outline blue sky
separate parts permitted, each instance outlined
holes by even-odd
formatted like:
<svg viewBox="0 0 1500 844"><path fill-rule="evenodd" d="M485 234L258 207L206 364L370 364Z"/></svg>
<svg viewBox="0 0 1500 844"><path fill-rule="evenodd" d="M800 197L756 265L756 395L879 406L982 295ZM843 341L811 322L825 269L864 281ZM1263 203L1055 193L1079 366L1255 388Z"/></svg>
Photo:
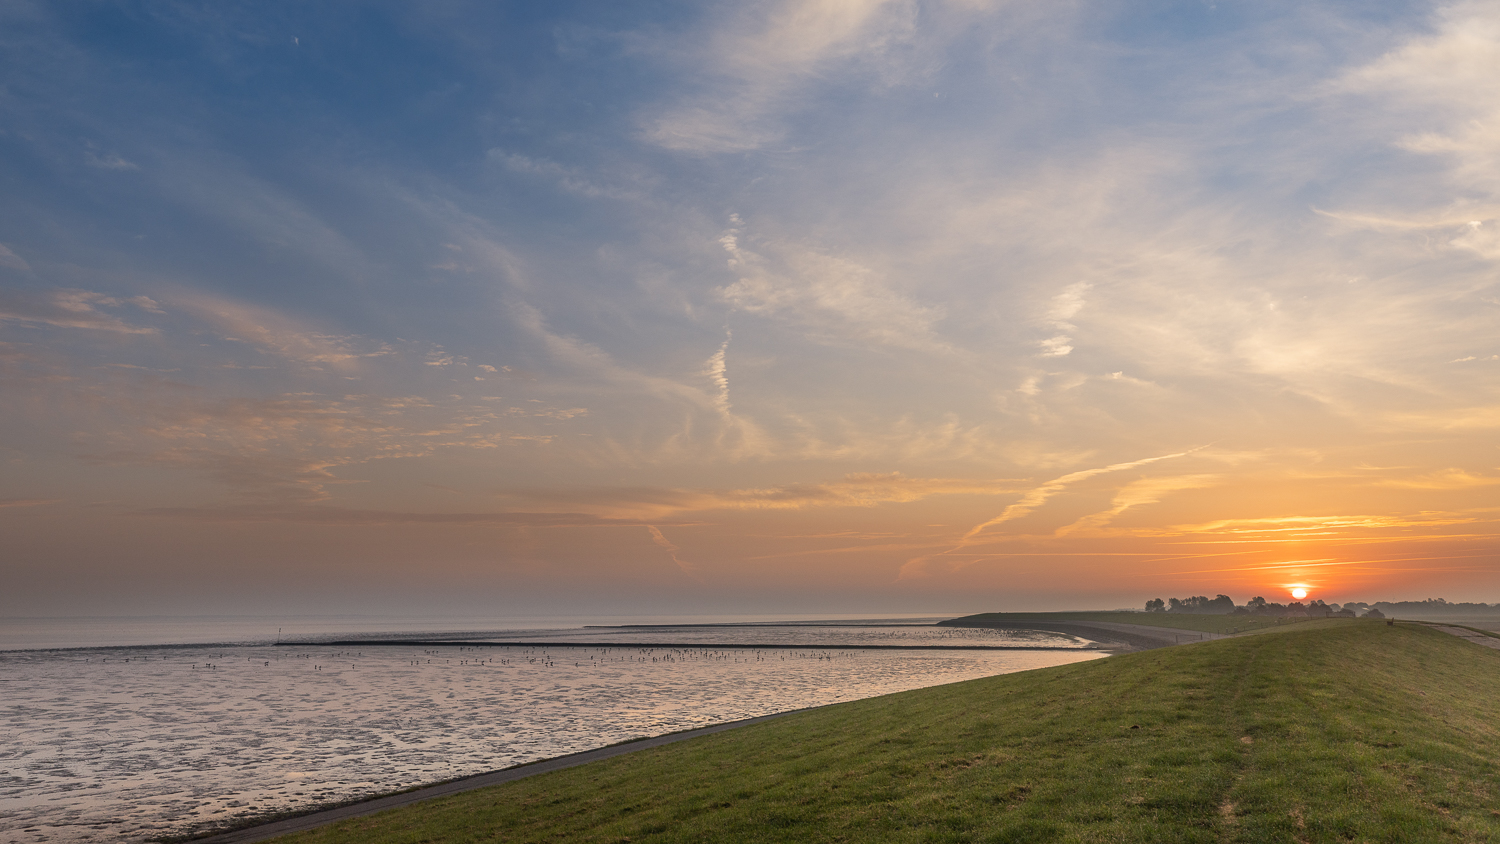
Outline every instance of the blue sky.
<svg viewBox="0 0 1500 844"><path fill-rule="evenodd" d="M25 583L0 610L95 611L124 593L140 612L197 606L268 611L341 594L356 609L571 607L589 611L885 611L1132 605L1149 596L1315 585L1329 597L1494 599L1494 517L1500 171L1495 154L1500 17L1485 3L1028 3L975 0L810 0L802 3L298 4L93 3L0 5L0 362L7 402L0 412L0 512L20 550L8 563ZM294 571L310 584L296 600L264 582ZM1218 570L1198 560L1209 542L1231 545ZM423 579L436 573L471 584L459 594Z"/></svg>

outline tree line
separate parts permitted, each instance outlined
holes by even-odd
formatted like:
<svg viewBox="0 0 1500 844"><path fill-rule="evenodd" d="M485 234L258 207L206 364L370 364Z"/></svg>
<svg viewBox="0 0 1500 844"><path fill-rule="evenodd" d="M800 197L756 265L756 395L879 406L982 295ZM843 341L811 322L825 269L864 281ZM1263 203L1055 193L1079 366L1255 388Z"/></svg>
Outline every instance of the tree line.
<svg viewBox="0 0 1500 844"><path fill-rule="evenodd" d="M1220 594L1211 599L1206 596L1192 596L1184 599L1172 598L1165 600L1159 598L1148 600L1145 605L1146 612L1163 612L1226 615L1230 614L1268 616L1365 617L1384 618L1386 614L1378 606L1362 602L1335 603L1329 604L1317 599L1305 604L1299 601L1282 604L1269 601L1261 596L1252 597L1245 605L1238 605L1227 595ZM1500 611L1500 605L1496 605L1495 611Z"/></svg>

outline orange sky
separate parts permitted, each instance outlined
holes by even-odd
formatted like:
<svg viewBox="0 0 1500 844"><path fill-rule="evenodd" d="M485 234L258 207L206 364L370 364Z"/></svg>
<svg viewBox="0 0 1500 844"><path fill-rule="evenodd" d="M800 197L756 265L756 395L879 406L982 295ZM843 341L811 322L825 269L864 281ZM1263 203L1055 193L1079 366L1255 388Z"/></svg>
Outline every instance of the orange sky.
<svg viewBox="0 0 1500 844"><path fill-rule="evenodd" d="M965 0L770 0L725 6L496 4L453 14L377 5L357 21L309 8L34 12L11 44L0 146L0 571L4 614L259 612L465 614L875 613L1139 607L1148 599L1223 594L1285 602L1296 584L1322 600L1500 600L1500 163L1495 156L1500 16L1492 4L1166 4L1152 17L1127 4L1012 4Z"/></svg>

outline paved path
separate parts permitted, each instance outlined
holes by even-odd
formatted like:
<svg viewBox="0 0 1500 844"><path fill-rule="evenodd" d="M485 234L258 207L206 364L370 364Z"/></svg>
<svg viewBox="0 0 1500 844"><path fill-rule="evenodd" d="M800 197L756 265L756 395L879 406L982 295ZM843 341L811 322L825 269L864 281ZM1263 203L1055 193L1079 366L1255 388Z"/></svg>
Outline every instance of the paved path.
<svg viewBox="0 0 1500 844"><path fill-rule="evenodd" d="M1148 649L1225 638L1218 634L1156 626L1092 620L1008 619L988 620L957 619L943 623L939 626L1018 630L1038 630L1056 632L1101 642L1102 644L1121 643L1132 649Z"/></svg>
<svg viewBox="0 0 1500 844"><path fill-rule="evenodd" d="M1476 631L1459 627L1433 625L1436 629L1467 640L1479 645L1493 649L1500 650L1500 638L1485 635Z"/></svg>
<svg viewBox="0 0 1500 844"><path fill-rule="evenodd" d="M1227 635L1182 629L1143 625L1096 621L1076 622L1076 623L1116 632L1151 634L1161 639L1164 643L1169 641L1174 644L1184 644L1192 642L1226 638Z"/></svg>
<svg viewBox="0 0 1500 844"><path fill-rule="evenodd" d="M249 844L355 817L363 816L417 802L513 781L528 777L757 723L817 708L811 707L736 721L553 758L510 769L481 774L446 783L253 827L194 840L193 844Z"/></svg>

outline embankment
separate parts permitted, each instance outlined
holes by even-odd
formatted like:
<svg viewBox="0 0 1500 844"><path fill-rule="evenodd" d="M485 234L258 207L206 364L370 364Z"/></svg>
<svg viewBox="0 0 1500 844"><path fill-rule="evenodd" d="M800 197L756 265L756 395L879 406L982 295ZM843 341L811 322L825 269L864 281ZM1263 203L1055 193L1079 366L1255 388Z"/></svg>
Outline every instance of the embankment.
<svg viewBox="0 0 1500 844"><path fill-rule="evenodd" d="M853 702L349 821L286 838L282 842L536 841L695 842L1328 841L1490 841L1500 837L1500 653L1424 627L1357 621L1316 621L1250 636L1161 649Z"/></svg>

